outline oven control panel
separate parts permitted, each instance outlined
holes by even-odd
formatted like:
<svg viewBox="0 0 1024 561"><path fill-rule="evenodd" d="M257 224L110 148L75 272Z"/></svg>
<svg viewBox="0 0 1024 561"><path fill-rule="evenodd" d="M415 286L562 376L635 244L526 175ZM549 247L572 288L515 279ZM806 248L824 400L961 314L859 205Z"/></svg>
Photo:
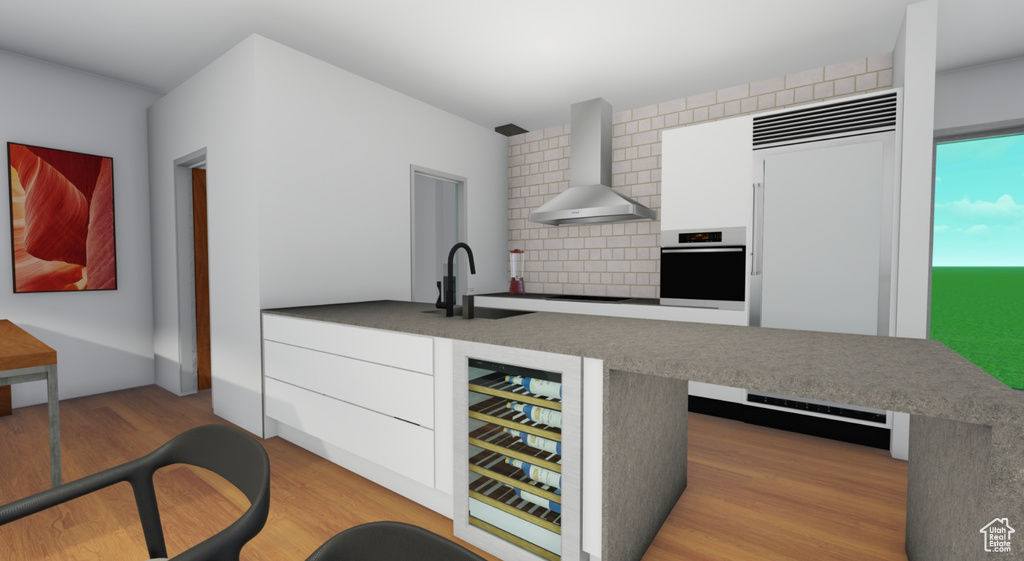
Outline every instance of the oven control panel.
<svg viewBox="0 0 1024 561"><path fill-rule="evenodd" d="M705 232L683 233L678 233L678 243L682 244L691 243L702 243L719 242L723 241L722 231L714 231L712 232Z"/></svg>

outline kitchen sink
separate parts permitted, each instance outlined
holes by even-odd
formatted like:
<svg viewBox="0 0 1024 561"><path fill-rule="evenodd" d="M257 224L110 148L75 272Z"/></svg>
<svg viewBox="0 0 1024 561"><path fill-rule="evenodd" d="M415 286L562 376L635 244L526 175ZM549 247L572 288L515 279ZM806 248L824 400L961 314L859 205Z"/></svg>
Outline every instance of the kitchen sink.
<svg viewBox="0 0 1024 561"><path fill-rule="evenodd" d="M481 307L477 306L474 310L474 319L500 319L533 313L534 311L516 310ZM444 316L446 311L443 309L435 309L433 310L426 310L422 313L427 313ZM462 318L462 307L457 305L454 309L454 318Z"/></svg>

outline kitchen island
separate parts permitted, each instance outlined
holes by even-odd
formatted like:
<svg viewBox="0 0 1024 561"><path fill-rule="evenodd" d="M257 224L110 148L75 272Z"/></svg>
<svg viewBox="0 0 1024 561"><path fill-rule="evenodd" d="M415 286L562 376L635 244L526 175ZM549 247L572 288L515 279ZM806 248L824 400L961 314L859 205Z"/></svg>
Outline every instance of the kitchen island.
<svg viewBox="0 0 1024 561"><path fill-rule="evenodd" d="M434 309L432 305L389 301L380 301L271 310L267 313L363 327L599 359L604 365L603 559L614 561L640 559L647 544L634 536L654 533L679 495L657 497L624 492L620 482L662 470L686 469L636 457L624 444L644 433L633 429L666 405L651 393L672 386L674 396L685 395L685 382L696 381L907 413L911 414L910 459L908 475L907 550L910 561L984 559L981 529L997 518L1007 518L1010 525L1024 521L1024 399L937 341L552 313L534 313L497 320L449 318L422 312Z"/></svg>

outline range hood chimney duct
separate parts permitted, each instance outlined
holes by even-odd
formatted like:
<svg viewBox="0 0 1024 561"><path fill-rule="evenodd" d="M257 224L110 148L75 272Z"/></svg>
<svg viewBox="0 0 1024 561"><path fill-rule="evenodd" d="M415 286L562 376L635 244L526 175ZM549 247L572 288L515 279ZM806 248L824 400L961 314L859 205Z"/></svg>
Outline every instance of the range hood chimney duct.
<svg viewBox="0 0 1024 561"><path fill-rule="evenodd" d="M570 174L570 187L531 213L528 219L532 222L554 225L589 224L655 219L656 212L611 189L612 131L612 109L610 104L600 97L571 105Z"/></svg>

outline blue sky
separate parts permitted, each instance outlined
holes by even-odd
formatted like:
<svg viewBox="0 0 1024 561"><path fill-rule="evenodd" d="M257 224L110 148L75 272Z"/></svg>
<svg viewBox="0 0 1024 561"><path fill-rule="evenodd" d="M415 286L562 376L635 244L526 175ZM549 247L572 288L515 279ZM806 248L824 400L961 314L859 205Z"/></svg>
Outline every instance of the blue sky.
<svg viewBox="0 0 1024 561"><path fill-rule="evenodd" d="M933 266L1005 266L1024 267L1024 134L939 144L936 159Z"/></svg>

